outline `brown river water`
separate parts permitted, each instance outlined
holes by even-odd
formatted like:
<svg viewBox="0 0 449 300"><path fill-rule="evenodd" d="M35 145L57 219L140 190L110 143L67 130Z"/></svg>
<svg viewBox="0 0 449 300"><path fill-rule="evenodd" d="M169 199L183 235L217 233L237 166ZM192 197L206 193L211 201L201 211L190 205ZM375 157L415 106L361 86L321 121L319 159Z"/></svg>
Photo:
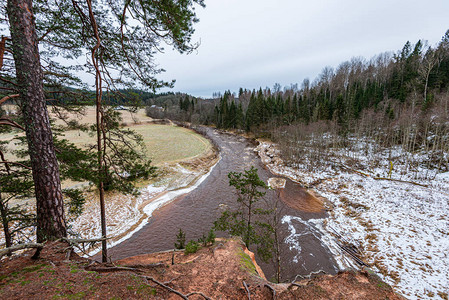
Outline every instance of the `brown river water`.
<svg viewBox="0 0 449 300"><path fill-rule="evenodd" d="M253 166L258 168L259 177L266 182L271 177L276 177L267 170L253 150L254 146L246 139L242 137L219 132L210 128L205 128L206 136L214 142L219 149L221 158L212 170L209 176L195 189L189 193L178 197L175 200L155 211L145 226L123 242L109 249L108 254L112 260L153 252L173 249L177 234L180 228L185 232L187 241L191 239L197 239L208 232L217 218L221 215L223 204L231 208L236 208L236 196L233 188L229 186L227 174L232 171L240 172ZM330 252L321 242L319 238L321 234L308 220L327 217L325 212L312 213L300 207L307 207L310 196L301 186L288 179L286 185L281 194L281 198L290 205L284 207L281 211L291 222L281 224L280 231L283 242L281 246L282 260L282 281L292 280L297 274L305 275L322 270L329 274L335 274L338 270L337 265ZM272 279L274 275L274 268L269 264L261 263L258 258L259 263L268 279ZM264 199L271 202L278 197L275 191L269 190ZM217 236L226 236L223 232Z"/></svg>

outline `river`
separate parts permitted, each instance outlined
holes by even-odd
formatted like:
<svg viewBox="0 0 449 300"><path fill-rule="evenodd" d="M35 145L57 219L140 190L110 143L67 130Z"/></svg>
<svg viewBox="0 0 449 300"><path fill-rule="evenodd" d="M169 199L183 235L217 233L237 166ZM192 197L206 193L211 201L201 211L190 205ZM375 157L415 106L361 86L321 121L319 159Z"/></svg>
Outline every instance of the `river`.
<svg viewBox="0 0 449 300"><path fill-rule="evenodd" d="M231 208L236 208L236 195L233 188L229 186L228 173L232 171L240 172L253 166L258 168L259 177L266 182L271 177L276 177L267 170L253 150L254 146L246 138L221 132L210 128L204 128L206 136L216 144L220 153L220 160L214 167L207 178L195 189L187 194L178 196L175 200L155 211L146 225L123 242L109 249L108 254L112 260L153 252L172 249L176 240L176 236L180 228L186 233L187 240L200 238L203 234L207 234L213 223L221 214L224 204ZM312 213L297 208L306 205L310 195L299 185L288 179L285 188L281 193L281 197L290 207L286 205L282 210L286 222L280 225L280 233L283 238L282 249L282 280L292 280L297 274L304 275L321 270L329 274L335 274L338 270L337 265L330 252L319 240L320 232L307 220L327 217L325 212ZM259 262L268 279L272 279L274 275L274 268L270 265ZM268 201L273 201L277 196L276 191L268 191L265 197Z"/></svg>

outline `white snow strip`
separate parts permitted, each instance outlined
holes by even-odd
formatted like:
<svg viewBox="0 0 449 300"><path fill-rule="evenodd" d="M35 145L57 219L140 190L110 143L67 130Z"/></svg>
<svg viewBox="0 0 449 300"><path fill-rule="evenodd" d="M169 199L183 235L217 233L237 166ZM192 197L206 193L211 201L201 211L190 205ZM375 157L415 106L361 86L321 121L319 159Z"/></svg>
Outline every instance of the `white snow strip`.
<svg viewBox="0 0 449 300"><path fill-rule="evenodd" d="M185 188L170 191L159 197L144 207L143 211L148 217L143 221L133 230L119 240L107 243L109 248L113 247L119 244L128 239L145 226L148 222L152 215L154 211L163 206L169 203L181 195L189 193L195 189L210 175L212 171L221 159L221 156L216 164L212 166L209 172L199 178L192 186ZM90 256L92 256L99 252L102 249L98 248L89 253Z"/></svg>
<svg viewBox="0 0 449 300"><path fill-rule="evenodd" d="M290 231L290 235L285 238L284 242L290 245L289 248L291 250L295 250L298 252L293 259L293 262L298 263L301 253L302 249L300 245L301 241L301 237L311 234L320 241L319 234L313 226L314 225L307 222L309 221L305 221L298 217L286 215L281 219L281 223L284 224L286 223L288 226L288 230ZM294 222L298 222L302 224L304 228L301 232L297 232Z"/></svg>

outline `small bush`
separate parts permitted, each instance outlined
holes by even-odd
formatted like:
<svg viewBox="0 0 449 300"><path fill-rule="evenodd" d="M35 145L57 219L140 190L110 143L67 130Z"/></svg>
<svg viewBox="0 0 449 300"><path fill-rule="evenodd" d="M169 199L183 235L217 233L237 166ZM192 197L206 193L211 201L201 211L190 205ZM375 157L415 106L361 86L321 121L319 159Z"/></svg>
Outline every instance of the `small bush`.
<svg viewBox="0 0 449 300"><path fill-rule="evenodd" d="M198 239L198 243L202 245L203 247L207 246L207 239L205 235L204 236L204 233L202 237Z"/></svg>
<svg viewBox="0 0 449 300"><path fill-rule="evenodd" d="M215 242L215 240L216 236L214 231L212 227L209 232L207 238L203 233L203 236L202 237L198 239L198 243L205 247L209 245L213 245Z"/></svg>
<svg viewBox="0 0 449 300"><path fill-rule="evenodd" d="M214 244L215 242L216 235L215 234L214 230L211 228L209 232L206 240L206 244Z"/></svg>
<svg viewBox="0 0 449 300"><path fill-rule="evenodd" d="M174 243L175 249L183 249L185 248L185 244L186 240L185 233L181 230L183 229L179 229L179 232L177 236L177 241Z"/></svg>
<svg viewBox="0 0 449 300"><path fill-rule="evenodd" d="M191 241L188 242L185 248L185 249L184 253L187 254L196 253L198 251L199 247L199 243L196 241L191 240Z"/></svg>

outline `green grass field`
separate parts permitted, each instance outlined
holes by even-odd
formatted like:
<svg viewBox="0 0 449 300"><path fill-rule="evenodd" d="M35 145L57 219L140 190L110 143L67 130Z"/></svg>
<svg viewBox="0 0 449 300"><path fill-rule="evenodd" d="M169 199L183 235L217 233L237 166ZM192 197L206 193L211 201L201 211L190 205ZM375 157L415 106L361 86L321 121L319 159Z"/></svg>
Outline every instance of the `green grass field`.
<svg viewBox="0 0 449 300"><path fill-rule="evenodd" d="M128 111L120 111L123 119L122 122L131 126L126 128L130 128L142 135L145 143L148 157L152 159L154 165L160 166L166 163L174 163L189 159L200 155L211 149L211 145L208 140L190 130L184 128L168 125L162 125L147 123L153 119L146 116L144 109L140 109L136 114L132 114ZM71 130L64 133L65 138L81 147L85 147L89 144L95 144L95 136L90 136L86 133L76 130ZM91 124L95 122L95 108L91 106L85 108L85 114L80 120L79 116L67 115L71 119L77 119L80 123ZM9 141L14 137L14 134L0 134L0 140ZM16 157L8 151L5 154L7 160L15 161ZM7 148L12 151L18 147L11 141ZM8 109L13 111L18 108L9 105ZM61 120L56 123L62 125Z"/></svg>
<svg viewBox="0 0 449 300"><path fill-rule="evenodd" d="M174 163L195 157L201 155L211 148L209 141L198 134L185 128L170 125L143 124L129 127L133 130L142 135L145 144L148 157L152 159L154 165L159 166L168 163ZM89 144L95 144L95 136L90 136L86 133L76 130L71 130L64 133L65 138L73 142L78 146L85 147ZM13 134L2 134L0 137L1 140L9 140L13 138ZM6 158L13 161L15 158L11 153L7 153ZM17 148L11 142L7 148Z"/></svg>
<svg viewBox="0 0 449 300"><path fill-rule="evenodd" d="M192 158L200 155L211 149L211 145L208 140L196 133L188 129L174 126L164 125L141 125L133 126L132 129L143 136L145 142L149 157L151 157L154 165L160 165L164 163L172 163Z"/></svg>

